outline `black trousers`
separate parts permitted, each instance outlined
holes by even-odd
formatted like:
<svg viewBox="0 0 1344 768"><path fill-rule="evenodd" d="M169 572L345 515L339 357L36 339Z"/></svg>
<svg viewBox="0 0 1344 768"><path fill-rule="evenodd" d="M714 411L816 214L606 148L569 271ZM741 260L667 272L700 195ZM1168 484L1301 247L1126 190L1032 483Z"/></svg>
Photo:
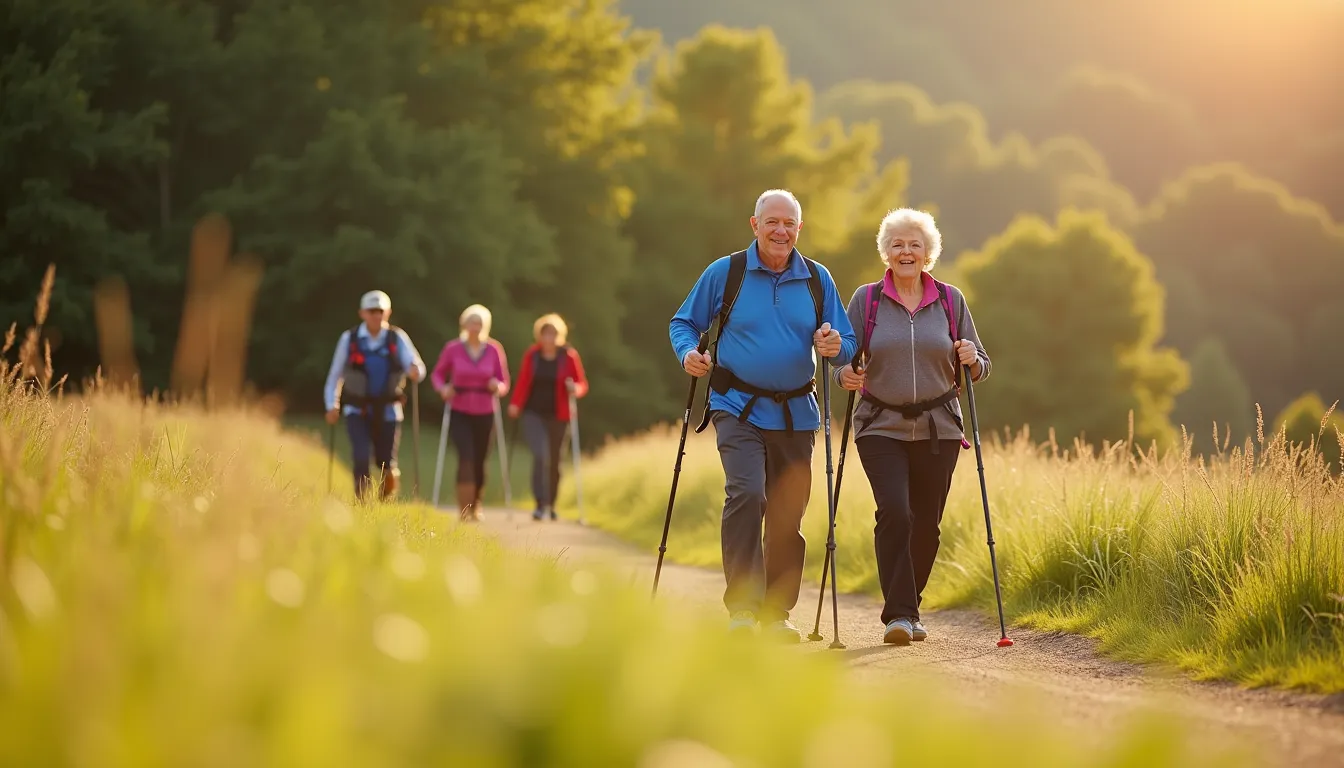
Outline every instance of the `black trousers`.
<svg viewBox="0 0 1344 768"><path fill-rule="evenodd" d="M470 414L454 411L451 415L449 433L457 452L458 461L456 479L459 484L473 484L478 490L485 485L485 468L494 425L493 414Z"/></svg>
<svg viewBox="0 0 1344 768"><path fill-rule="evenodd" d="M940 545L940 523L961 447L959 440L939 440L939 453L931 453L933 440L903 441L876 435L867 435L855 441L876 502L874 541L879 579L885 603L881 617L883 625L898 618L918 619L923 590L926 586Z"/></svg>

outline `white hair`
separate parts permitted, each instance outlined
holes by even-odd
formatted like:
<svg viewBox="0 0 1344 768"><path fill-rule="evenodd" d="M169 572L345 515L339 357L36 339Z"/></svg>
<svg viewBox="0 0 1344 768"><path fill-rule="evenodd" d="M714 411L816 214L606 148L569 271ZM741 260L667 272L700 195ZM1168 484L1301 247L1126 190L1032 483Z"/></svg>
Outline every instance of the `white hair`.
<svg viewBox="0 0 1344 768"><path fill-rule="evenodd" d="M775 197L783 197L787 199L792 203L796 210L798 219L801 221L802 217L802 209L800 203L794 194L787 190L783 189L768 189L759 196L754 209L754 216L759 218L763 210L766 201Z"/></svg>
<svg viewBox="0 0 1344 768"><path fill-rule="evenodd" d="M908 208L890 210L881 221L876 240L878 251L884 265L890 267L886 244L893 230L910 227L920 230L926 251L926 261L922 270L931 272L941 253L941 234L938 229L933 216L926 212Z"/></svg>
<svg viewBox="0 0 1344 768"><path fill-rule="evenodd" d="M490 338L492 316L490 310L481 304L474 304L464 309L459 318L459 325L464 328L470 318L474 317L481 321L482 325L480 337L483 341ZM459 336L464 342L467 338L466 330L462 330Z"/></svg>

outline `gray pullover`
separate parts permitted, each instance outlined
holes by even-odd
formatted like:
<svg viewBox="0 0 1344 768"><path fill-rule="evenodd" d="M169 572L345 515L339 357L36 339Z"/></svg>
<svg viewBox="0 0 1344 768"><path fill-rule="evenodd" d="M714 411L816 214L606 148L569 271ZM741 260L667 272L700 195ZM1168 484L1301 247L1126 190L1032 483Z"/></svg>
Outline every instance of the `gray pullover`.
<svg viewBox="0 0 1344 768"><path fill-rule="evenodd" d="M882 282L873 291L880 298L868 346L870 358L867 367L866 388L872 396L890 405L908 405L937 398L955 387L955 359L947 316L931 277L925 274L925 296L913 317L903 305L882 292ZM930 439L929 412L933 415L939 440L962 439L965 433L956 425L962 414L959 399L955 399L911 420L893 409L880 409L866 401L859 399L854 419L854 436L878 435L900 440L913 441ZM961 290L949 285L948 294L959 338L971 340L977 347L981 370L977 383L990 375L991 362L978 336ZM847 313L861 345L866 331L867 284L858 288L849 302ZM838 384L840 372L838 368L833 374Z"/></svg>

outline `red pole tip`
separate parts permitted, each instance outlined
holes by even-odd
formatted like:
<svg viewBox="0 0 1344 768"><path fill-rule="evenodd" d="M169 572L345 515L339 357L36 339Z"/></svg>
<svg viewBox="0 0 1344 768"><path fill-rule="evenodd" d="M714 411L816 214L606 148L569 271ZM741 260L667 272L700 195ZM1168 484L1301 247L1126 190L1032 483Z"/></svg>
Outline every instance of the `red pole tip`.
<svg viewBox="0 0 1344 768"><path fill-rule="evenodd" d="M998 647L1006 647L1011 646L1014 644L1012 640L1005 637L996 642Z"/></svg>

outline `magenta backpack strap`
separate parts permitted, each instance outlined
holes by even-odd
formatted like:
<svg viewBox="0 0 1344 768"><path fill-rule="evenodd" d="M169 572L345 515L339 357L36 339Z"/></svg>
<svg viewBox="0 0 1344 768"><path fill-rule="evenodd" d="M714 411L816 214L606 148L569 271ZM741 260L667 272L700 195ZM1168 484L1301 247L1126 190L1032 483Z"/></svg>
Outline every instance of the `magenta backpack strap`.
<svg viewBox="0 0 1344 768"><path fill-rule="evenodd" d="M955 313L952 308L948 286L944 283L935 279L935 283L939 292L940 302L944 309L948 322L950 335L954 343L959 340L958 330ZM958 391L961 387L962 366L957 361L954 351L954 367L955 371L954 378ZM972 447L963 435L961 442L962 449L968 449Z"/></svg>
<svg viewBox="0 0 1344 768"><path fill-rule="evenodd" d="M872 332L875 326L877 312L881 298L880 283L867 284L867 289L865 305L865 321L863 337L859 353L862 356L868 352Z"/></svg>

